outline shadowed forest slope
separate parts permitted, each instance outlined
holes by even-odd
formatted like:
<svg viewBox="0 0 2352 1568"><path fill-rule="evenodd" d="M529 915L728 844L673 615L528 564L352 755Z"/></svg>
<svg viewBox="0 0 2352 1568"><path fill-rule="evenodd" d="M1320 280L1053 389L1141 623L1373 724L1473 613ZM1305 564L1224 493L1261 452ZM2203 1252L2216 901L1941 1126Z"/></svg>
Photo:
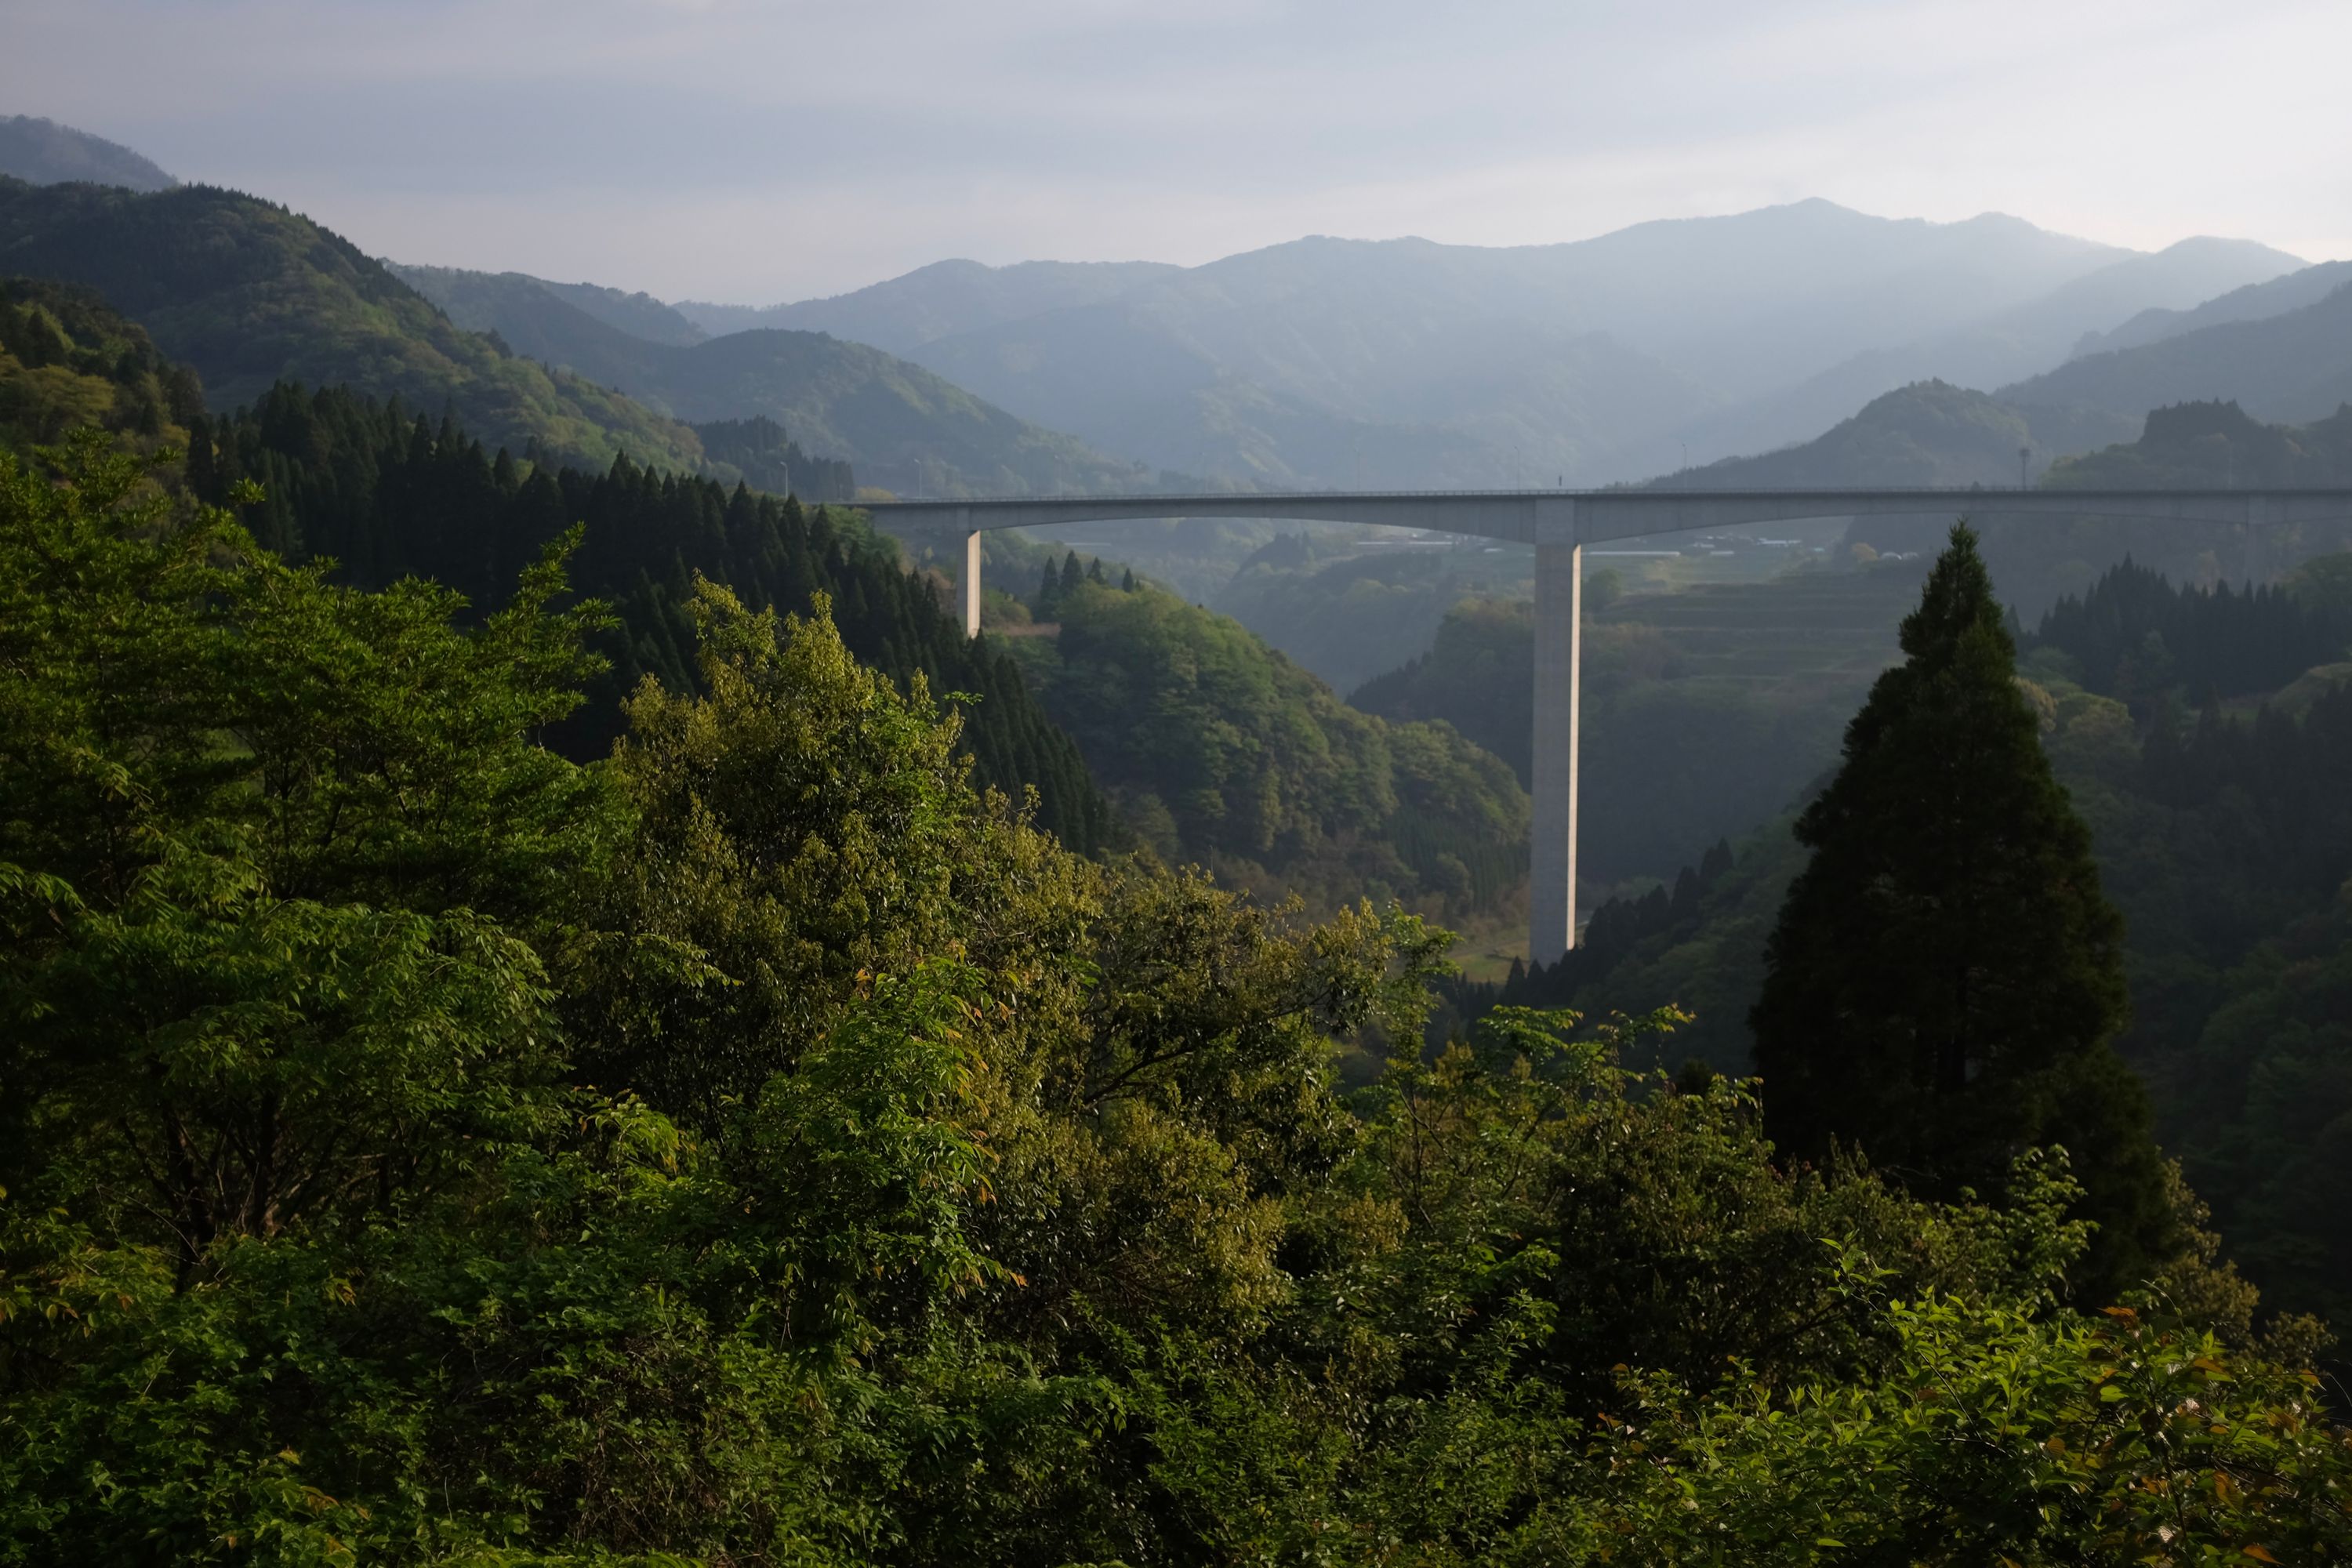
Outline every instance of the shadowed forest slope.
<svg viewBox="0 0 2352 1568"><path fill-rule="evenodd" d="M399 396L410 408L449 409L469 428L520 453L530 447L553 460L603 466L617 456L688 472L702 466L701 446L688 428L588 381L518 357L494 339L465 331L356 247L297 214L251 196L207 187L182 187L150 195L89 185L37 186L0 179L0 269L89 286L147 331L165 355L197 371L216 410L255 401L279 381L352 387L377 397Z"/></svg>

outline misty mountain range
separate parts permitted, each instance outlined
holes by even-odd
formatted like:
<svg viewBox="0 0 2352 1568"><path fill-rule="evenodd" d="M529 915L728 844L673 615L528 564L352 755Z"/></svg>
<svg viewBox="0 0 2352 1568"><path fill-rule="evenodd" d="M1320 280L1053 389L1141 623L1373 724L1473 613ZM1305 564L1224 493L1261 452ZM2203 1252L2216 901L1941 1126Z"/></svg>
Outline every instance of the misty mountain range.
<svg viewBox="0 0 2352 1568"><path fill-rule="evenodd" d="M131 149L41 117L0 115L0 173L37 184L85 182L116 185L142 192L161 191L178 184L168 173Z"/></svg>
<svg viewBox="0 0 2352 1568"><path fill-rule="evenodd" d="M685 302L666 318L674 335L797 328L852 339L903 358L1018 416L1148 465L1249 486L1501 485L1617 482L1806 442L1892 391L1936 379L2045 409L2021 417L2040 462L2131 434L2148 406L2180 398L2238 395L2283 417L2318 417L2329 376L2352 366L2324 333L2301 357L2322 363L2302 374L2259 344L2238 354L2218 384L2201 367L2225 351L2213 342L2115 363L2078 381L2040 381L2078 356L2107 356L2316 304L2352 272L2243 240L2193 238L2148 254L2084 241L1994 214L1956 224L1883 219L1812 200L1733 216L1651 223L1574 244L1503 248L1310 237L1200 265L941 262L845 295L759 309Z"/></svg>
<svg viewBox="0 0 2352 1568"><path fill-rule="evenodd" d="M2114 413L2139 413L2184 401L2233 399L2257 418L2298 425L2326 418L2352 397L2352 287L2341 282L2314 301L2267 314L2199 324L2204 311L2185 312L2173 320L2179 331L2135 346L2084 355L2002 390L2000 395L2013 402L2103 409ZM2233 310L2256 310L2267 305L2291 305L2300 292L2282 289L2267 295L2243 289Z"/></svg>
<svg viewBox="0 0 2352 1568"><path fill-rule="evenodd" d="M1147 490L1155 478L1138 465L1108 458L1074 437L1021 420L914 363L826 333L764 327L707 338L688 318L648 298L586 285L552 285L524 276L394 265L392 270L466 329L495 332L515 352L615 388L658 413L691 423L759 415L777 420L809 451L849 460L867 481L906 490L955 485L979 492Z"/></svg>
<svg viewBox="0 0 2352 1568"><path fill-rule="evenodd" d="M1877 218L1814 199L1729 216L1647 223L1573 244L1502 247L1308 237L1202 264L943 261L841 296L763 307L661 300L598 284L394 264L391 270L463 328L672 421L772 416L809 453L852 460L865 481L904 491L987 493L1170 488L1599 484L1674 474L1706 485L1782 469L1817 482L2012 480L2021 445L2037 467L2132 436L2149 408L2189 400L2235 399L2263 419L2311 422L2352 395L2352 263L2315 265L2252 241L2198 237L2147 254L2080 239L1995 214L1950 224ZM126 149L43 121L0 121L0 171L42 182L83 178L169 185L171 177Z"/></svg>

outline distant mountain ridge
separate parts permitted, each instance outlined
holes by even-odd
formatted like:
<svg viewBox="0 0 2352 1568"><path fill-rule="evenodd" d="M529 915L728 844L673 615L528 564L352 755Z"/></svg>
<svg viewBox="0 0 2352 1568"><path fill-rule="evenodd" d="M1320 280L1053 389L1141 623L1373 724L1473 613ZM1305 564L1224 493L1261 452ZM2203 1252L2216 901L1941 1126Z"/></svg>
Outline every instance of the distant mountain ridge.
<svg viewBox="0 0 2352 1568"><path fill-rule="evenodd" d="M816 332L764 329L686 343L650 342L579 307L561 290L524 275L396 265L394 270L467 328L495 331L517 352L619 390L665 414L694 423L761 415L781 423L797 443L813 454L848 460L866 481L895 489L991 494L1149 489L1156 481L1149 470L1093 450L1073 437L1020 420L929 373L866 345ZM616 313L613 290L593 301ZM649 313L630 300L625 321Z"/></svg>
<svg viewBox="0 0 2352 1568"><path fill-rule="evenodd" d="M190 423L204 414L202 388L194 373L165 361L139 326L125 321L89 291L47 280L0 277L0 449L58 442L77 426L96 425L142 453L188 441Z"/></svg>
<svg viewBox="0 0 2352 1568"><path fill-rule="evenodd" d="M2132 346L2077 357L2048 372L2000 389L2000 398L2021 404L2072 405L2119 414L2139 414L2167 405L2217 399L2236 401L2258 419L2300 425L2327 416L2352 396L2352 279L2347 279L2310 304L2254 319L2226 320Z"/></svg>
<svg viewBox="0 0 2352 1568"><path fill-rule="evenodd" d="M2057 458L2135 437L2140 421L2119 416L2060 408L2021 406L1940 381L1927 381L1885 393L1811 441L1756 456L1724 459L1668 476L1654 483L1673 488L1702 489L1869 487L2017 486L2021 448L2037 479Z"/></svg>
<svg viewBox="0 0 2352 1568"><path fill-rule="evenodd" d="M2340 405L2333 415L2299 426L2264 423L2252 417L2233 401L2183 403L2150 410L2137 439L2070 458L2056 465L2045 482L2059 488L2179 486L2221 488L2247 485L2325 489L2352 484L2352 406Z"/></svg>
<svg viewBox="0 0 2352 1568"><path fill-rule="evenodd" d="M643 291L630 292L584 282L567 284L533 278L529 281L613 328L650 342L675 346L689 346L706 340L710 334L677 310Z"/></svg>
<svg viewBox="0 0 2352 1568"><path fill-rule="evenodd" d="M1703 452L1758 452L1808 439L1885 394L1921 381L1938 380L1970 387L1998 387L2059 364L2102 321L2116 321L2164 306L2205 300L2253 277L2300 276L2298 258L2252 242L2200 238L2182 241L2158 253L2127 257L2071 280L2046 295L1931 338L1863 353L1799 384L1711 416L1618 455L1624 468L1654 470L1670 466L1683 443Z"/></svg>
<svg viewBox="0 0 2352 1568"><path fill-rule="evenodd" d="M0 174L37 184L80 182L120 186L142 192L163 191L180 183L146 157L114 142L42 118L0 115Z"/></svg>
<svg viewBox="0 0 2352 1568"><path fill-rule="evenodd" d="M813 324L890 349L1016 414L1161 466L1281 485L1593 482L1640 478L1675 465L1686 445L1697 462L1810 437L1881 393L1926 378L1997 384L2058 364L2077 341L2152 308L2180 308L2300 267L2296 258L2250 242L2197 238L2149 256L2066 236L1995 213L1954 224L1882 219L1816 200L1721 217L1663 220L1569 244L1502 247L1308 237L1187 268L1142 268L1124 289L1105 289L1124 275L1043 263L1008 269L944 262L846 295L752 312L694 305L681 310L714 332L754 320Z"/></svg>
<svg viewBox="0 0 2352 1568"><path fill-rule="evenodd" d="M2185 310L2148 308L2107 333L2086 334L2075 346L2074 357L2138 347L2223 322L2264 320L2316 302L2352 280L2352 261L2329 261L2316 264L2267 281L2244 285Z"/></svg>
<svg viewBox="0 0 2352 1568"><path fill-rule="evenodd" d="M1183 269L1172 264L1151 262L1105 263L1024 262L999 268L960 258L933 263L890 280L840 295L760 308L681 300L674 309L711 335L767 328L825 331L901 355L922 342L1055 310L1095 303Z"/></svg>
<svg viewBox="0 0 2352 1568"><path fill-rule="evenodd" d="M344 385L415 408L450 412L490 442L595 468L619 456L678 472L705 468L699 440L687 426L583 378L513 356L491 340L463 330L405 284L339 236L285 208L242 194L200 185L148 194L84 184L38 186L0 177L0 271L84 285L145 330L166 357L190 364L202 378L210 405L224 410L254 402L282 380L319 386Z"/></svg>

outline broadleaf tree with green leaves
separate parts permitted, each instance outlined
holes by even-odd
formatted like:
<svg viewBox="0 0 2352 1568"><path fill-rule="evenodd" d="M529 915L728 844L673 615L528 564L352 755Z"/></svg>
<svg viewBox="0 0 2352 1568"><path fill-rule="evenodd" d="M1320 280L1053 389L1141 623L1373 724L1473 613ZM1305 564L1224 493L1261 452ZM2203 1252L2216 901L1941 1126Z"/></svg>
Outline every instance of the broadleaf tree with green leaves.
<svg viewBox="0 0 2352 1568"><path fill-rule="evenodd" d="M537 744L588 673L593 605L560 611L561 548L487 621L426 584L362 593L284 562L93 438L0 470L0 1563L824 1563L2344 1562L2352 1456L2305 1381L2173 1303L2104 1318L2060 1300L2085 1236L2066 1161L2029 1149L2003 1174L2004 1206L1922 1197L1849 1160L1792 1170L1775 1157L1754 1085L1638 1076L1618 1064L1677 1021L1503 1010L1434 1056L1419 1030L1447 939L1408 913L1358 905L1318 923L1145 862L1083 859L971 780L952 711L858 665L825 618L750 611L716 584L694 592L704 667L692 690L642 685L615 756L583 768ZM1370 1089L1345 1089L1338 1058L1399 1044Z"/></svg>

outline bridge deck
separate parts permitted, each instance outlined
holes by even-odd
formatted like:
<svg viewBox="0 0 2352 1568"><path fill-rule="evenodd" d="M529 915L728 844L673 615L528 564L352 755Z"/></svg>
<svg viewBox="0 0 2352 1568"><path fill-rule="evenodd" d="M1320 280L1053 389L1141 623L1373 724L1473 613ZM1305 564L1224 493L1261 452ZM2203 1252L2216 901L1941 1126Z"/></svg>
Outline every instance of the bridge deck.
<svg viewBox="0 0 2352 1568"><path fill-rule="evenodd" d="M2091 516L2230 525L2288 524L2352 518L2352 489L1880 489L1749 490L1545 490L1312 492L893 500L868 505L877 521L944 523L974 531L1118 521L1191 517L1268 518L1404 527L1519 542L1587 544L1755 524L1857 516Z"/></svg>

